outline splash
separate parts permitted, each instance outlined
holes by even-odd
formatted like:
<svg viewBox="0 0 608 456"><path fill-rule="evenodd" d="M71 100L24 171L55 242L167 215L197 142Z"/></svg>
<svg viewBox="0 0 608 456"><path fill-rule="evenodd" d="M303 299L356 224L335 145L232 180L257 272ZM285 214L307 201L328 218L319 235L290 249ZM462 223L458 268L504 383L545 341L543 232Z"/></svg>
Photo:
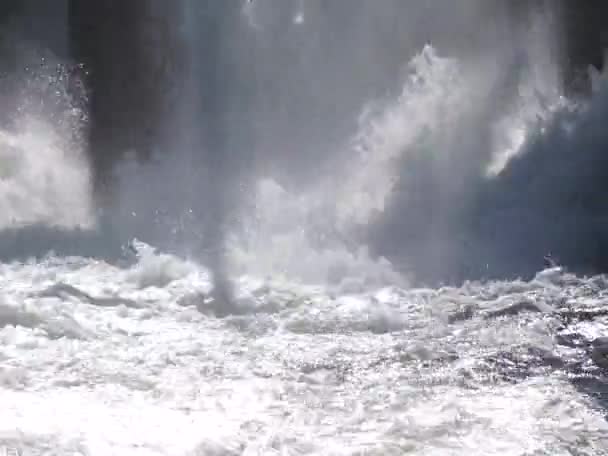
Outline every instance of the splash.
<svg viewBox="0 0 608 456"><path fill-rule="evenodd" d="M262 179L257 183L253 221L247 221L246 244L236 249L235 259L241 270L255 270L269 274L278 272L307 281L336 284L351 283L354 278L361 278L362 283L372 284L405 283L406 279L396 272L387 258L375 258L357 236L384 210L399 178L397 164L427 129L441 123L441 116L467 101L467 93L463 90L457 62L453 59L439 57L433 47L428 45L409 64L411 72L397 100L367 109L361 117L359 131L342 151L332 151L342 159L340 165L327 170L309 191L293 195L272 179Z"/></svg>
<svg viewBox="0 0 608 456"><path fill-rule="evenodd" d="M426 45L421 52L412 59L408 65L411 72L398 98L379 109L371 106L363 113L360 122L360 130L356 136L354 145L355 159L351 162L347 180L340 190L338 201L338 215L341 220L357 223L369 223L376 213L384 211L399 179L399 162L405 155L410 154L426 135L438 133L441 129L449 127L448 123L455 110L464 111L471 108L472 94L465 85L459 62L455 59L440 57L434 47ZM428 151L432 153L440 151Z"/></svg>
<svg viewBox="0 0 608 456"><path fill-rule="evenodd" d="M9 119L0 130L0 229L13 228L26 225L39 224L61 228L91 228L94 224L94 213L90 195L90 174L84 151L83 131L86 119L82 89L72 71L49 54L29 53L23 56L22 69L5 77L0 82L7 103L6 92L10 93L11 102L6 104L2 117Z"/></svg>
<svg viewBox="0 0 608 456"><path fill-rule="evenodd" d="M460 234L450 231L450 222L463 215L460 208L469 201L480 184L495 175L520 153L530 130L537 128L539 118L549 119L557 104L531 82L534 67L517 55L511 58L508 77L502 75L504 68L498 65L468 65L459 59L441 56L433 46L427 44L409 63L407 76L398 97L368 104L359 119L358 131L338 150L328 151L333 158L311 186L296 192L281 185L278 180L266 175L256 181L240 213L222 227L227 242L222 254L228 258L229 275L251 274L271 276L350 289L408 283L409 274L398 271L387 257L374 253L377 242L369 233L404 207L408 225L405 234L419 228L425 231L435 245L420 253L410 251L406 270L415 270L420 255L432 257L433 251L458 238ZM224 187L200 186L205 173L194 171L186 153L174 150L144 165L133 163L118 168L122 192L118 210L121 228L156 245L180 245L195 257L205 243L205 216L212 213L200 202L212 200ZM429 224L428 211L437 213L438 220ZM205 188L207 195L193 193L194 188ZM504 137L517 139L505 142Z"/></svg>
<svg viewBox="0 0 608 456"><path fill-rule="evenodd" d="M395 271L388 260L374 257L367 246L358 244L346 231L342 231L334 222L335 215L327 205L328 199L325 194L291 194L272 179L263 179L257 183L253 213L243 217L238 229L233 231L228 253L233 269L241 274L251 274L337 287L343 289L347 288L352 290L367 286L371 287L404 282L404 278Z"/></svg>
<svg viewBox="0 0 608 456"><path fill-rule="evenodd" d="M432 45L427 45L409 61L405 82L397 97L368 104L360 117L358 130L341 150L332 150L330 164L314 184L295 194L271 178L259 179L256 188L253 215L244 219L245 232L233 244L233 259L241 271L284 275L318 283L343 284L352 282L379 285L408 283L410 271L416 271L420 255L431 257L444 239L452 242L460 236L449 227L456 218L467 216L462 208L469 204L478 185L493 175L483 170L497 170L519 153L530 130L557 108L545 99L553 100L535 85L531 76L536 68L517 54L511 54L506 77L503 67L492 62L465 62L456 58L441 56ZM406 219L401 235L419 229L431 234L436 245L426 245L427 251L408 253L407 266L399 272L387 258L374 252L373 232L376 226L395 216ZM410 241L403 237L391 239L392 246Z"/></svg>

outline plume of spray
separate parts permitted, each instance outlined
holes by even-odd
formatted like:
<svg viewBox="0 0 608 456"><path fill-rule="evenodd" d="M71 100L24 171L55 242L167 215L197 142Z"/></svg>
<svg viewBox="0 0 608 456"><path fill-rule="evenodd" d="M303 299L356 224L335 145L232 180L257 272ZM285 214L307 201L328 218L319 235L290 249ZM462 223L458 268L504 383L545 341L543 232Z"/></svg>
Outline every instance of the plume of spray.
<svg viewBox="0 0 608 456"><path fill-rule="evenodd" d="M169 25L183 58L181 67L173 69L168 85L158 90L170 90L175 108L164 121L163 137L149 161L139 164L133 155L116 164L115 169L118 185L115 202L110 212L111 223L123 239L135 237L159 248L194 258L204 264L213 276L214 286L214 311L220 314L237 312L225 259L225 236L228 231L229 216L238 207L238 177L232 170L224 117L221 107L225 98L222 86L224 74L218 69L223 66L220 35L223 22L221 3L185 0L174 3L180 14L171 15L176 22Z"/></svg>
<svg viewBox="0 0 608 456"><path fill-rule="evenodd" d="M374 237L381 252L391 251L403 266L413 271L417 279L424 282L459 282L466 278L479 278L485 275L490 264L495 269L506 263L477 238L477 224L488 215L480 211L479 200L487 197L487 190L500 172L510 166L510 160L523 152L526 138L554 116L565 103L559 84L559 71L554 50L555 24L550 21L550 12L543 10L529 22L529 28L520 28L511 40L501 42L476 56L450 59L447 72L436 59L431 59L437 74L452 76L431 79L440 87L431 97L436 104L427 102L411 110L411 96L394 107L392 116L381 118L379 137L400 151L399 182L390 199L389 208ZM429 111L429 115L418 125L410 119ZM385 144L377 142L376 150L386 148ZM411 132L409 138L403 134L403 130ZM495 238L493 242L500 243L504 240Z"/></svg>
<svg viewBox="0 0 608 456"><path fill-rule="evenodd" d="M421 280L431 282L480 278L529 276L544 266L544 258L549 253L576 271L593 272L605 270L605 207L598 202L605 191L605 156L606 138L602 135L605 111L605 86L599 74L595 73L594 93L590 100L582 103L564 98L559 81L560 70L555 59L557 53L550 48L559 41L551 37L556 31L546 16L538 16L527 33L522 33L522 42L513 66L501 65L498 72L493 73L462 59L457 60L461 84L452 84L453 91L463 86L474 90L466 99L477 96L470 111L461 101L447 110L449 122L436 124L409 149L402 164L398 190L393 196L381 235L384 253L398 245L401 250L396 255L410 266ZM484 87L471 69L493 83ZM516 90L504 92L510 86Z"/></svg>
<svg viewBox="0 0 608 456"><path fill-rule="evenodd" d="M166 144L161 145L160 159L142 167L119 167L124 179L121 202L126 223L131 218L139 233L157 231L156 240L176 234L191 252L203 251L202 260L213 270L219 289L229 290L228 273L252 273L286 277L343 287L359 284L403 284L405 280L384 257L375 258L370 249L389 245L388 256L396 257L401 239L369 230L397 214L411 226L424 226L436 242L425 244L437 250L437 261L447 253L441 242L452 235L443 221L458 219L493 155L493 128L504 119L525 70L527 52L491 48L500 58L485 60L476 56L465 63L456 57L440 58L435 47L426 45L411 61L405 83L397 96L389 96L364 110L345 142L328 140L349 123L336 118L356 115L371 93L362 89L372 82L384 87L408 53L375 52L383 47L380 30L388 18L401 17L414 23L421 17L442 17L415 4L387 1L369 11L369 4L362 2L336 7L309 2L290 4L245 5L243 21L225 19L223 7L185 2L184 40L192 66L181 75L181 101ZM428 187L426 203L401 210L404 185L414 176ZM362 81L334 80L335 67L353 65L374 69ZM477 21L476 2L464 0L460 22ZM299 72L274 74L280 62L286 63L300 55ZM252 149L258 160L246 179L236 169L242 169ZM462 32L461 26L446 31L442 20L436 32L450 38ZM433 254L409 252L407 262L412 266ZM325 53L336 51L352 57L327 64ZM349 106L335 116L318 109L332 104ZM295 173L273 164L286 158L297 164ZM349 21L361 27L341 30L340 17L347 14ZM311 40L324 48L307 44L317 32L333 39L329 42ZM278 32L288 51L267 39ZM427 211L441 214L438 222L428 225ZM293 178L300 181L308 175L308 185L293 185ZM408 46L416 46L421 39L409 36ZM223 20L214 24L202 23L206 17ZM256 125L253 136L242 126ZM277 96L273 113L267 101ZM252 48L248 47L256 38L260 48ZM237 189L250 188L247 197ZM317 114L323 121L313 121Z"/></svg>
<svg viewBox="0 0 608 456"><path fill-rule="evenodd" d="M607 89L605 76L592 71L593 93L589 100L563 101L547 118L539 119L529 131L518 155L498 174L483 186L483 197L479 199L476 209L480 223L472 233L480 247L487 251L491 257L499 259L490 273L495 276L529 275L543 266L543 256L549 254L559 262L578 272L590 273L606 270L605 252L608 241L606 234L606 208L602 202L606 189L606 148L608 144L604 126L607 105L606 100Z"/></svg>
<svg viewBox="0 0 608 456"><path fill-rule="evenodd" d="M86 96L75 69L65 65L50 53L37 50L27 44L18 47L16 53L17 63L14 68L7 69L0 82L0 88L3 106L2 115L3 123L0 129L0 230L15 229L28 225L39 224L66 230L78 228L87 229L94 226L94 215L90 197L88 164L84 152L84 128L86 120Z"/></svg>

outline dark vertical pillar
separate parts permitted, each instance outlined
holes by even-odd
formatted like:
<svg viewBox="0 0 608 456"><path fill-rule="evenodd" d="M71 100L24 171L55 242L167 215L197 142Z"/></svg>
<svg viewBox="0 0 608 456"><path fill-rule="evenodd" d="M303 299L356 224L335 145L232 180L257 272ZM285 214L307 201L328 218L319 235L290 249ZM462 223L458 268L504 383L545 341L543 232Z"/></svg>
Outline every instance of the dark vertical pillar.
<svg viewBox="0 0 608 456"><path fill-rule="evenodd" d="M128 152L133 152L138 159L148 157L160 137L162 124L170 104L166 97L173 61L180 54L175 51L175 36L171 28L176 8L173 2L164 2L157 0L70 0L68 15L69 19L71 51L74 58L83 63L90 94L89 148L94 172L94 186L98 196L111 192L112 183L111 174L113 164Z"/></svg>

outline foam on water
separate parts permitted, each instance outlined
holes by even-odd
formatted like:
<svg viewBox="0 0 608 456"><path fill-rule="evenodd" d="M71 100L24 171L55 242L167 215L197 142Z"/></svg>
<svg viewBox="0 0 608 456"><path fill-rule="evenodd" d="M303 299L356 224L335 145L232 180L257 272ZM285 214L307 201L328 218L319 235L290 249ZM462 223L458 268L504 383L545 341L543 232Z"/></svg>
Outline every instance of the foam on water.
<svg viewBox="0 0 608 456"><path fill-rule="evenodd" d="M572 448L598 455L608 447L608 427L602 416L602 406L584 393L584 382L577 383L575 369L584 369L587 377L603 382L582 348L569 348L557 343L561 312L574 306L580 311L596 307L582 302L587 295L606 296L608 278L580 279L558 270L545 271L531 282L470 283L461 288L415 289L390 288L334 297L323 289L243 277L237 291L250 310L238 316L219 319L195 310L211 289L208 272L191 264L149 252L128 269L89 260L50 258L44 263L3 264L0 284L4 301L0 313L2 346L0 444L23 448L33 454L49 448L57 454L218 454L302 454L335 455L372 454L511 454L534 453L569 454ZM158 264L173 261L172 273L148 287L133 279L149 272L158 278Z"/></svg>

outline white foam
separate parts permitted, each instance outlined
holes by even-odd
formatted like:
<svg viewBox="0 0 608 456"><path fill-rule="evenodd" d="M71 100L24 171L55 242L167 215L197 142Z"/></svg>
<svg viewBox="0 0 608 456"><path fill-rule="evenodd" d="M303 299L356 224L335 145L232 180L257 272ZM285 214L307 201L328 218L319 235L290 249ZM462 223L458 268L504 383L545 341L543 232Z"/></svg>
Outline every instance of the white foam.
<svg viewBox="0 0 608 456"><path fill-rule="evenodd" d="M142 255L128 270L89 260L51 258L45 263L3 264L0 285L7 310L0 333L1 384L0 445L14 445L33 451L50 447L93 455L113 453L150 455L183 454L271 454L275 452L346 455L364 451L387 455L407 448L415 454L434 454L449 446L451 454L519 454L523 451L547 451L566 455L575 429L589 451L604 447L606 425L592 404L559 373L536 375L534 365L520 368L535 378L520 382L500 382L488 362L507 353L524 363L529 349L554 353L555 315L521 309L490 319L486 313L503 309L506 302L552 303L564 297L585 298L591 285L603 294L608 278L583 279L550 269L551 281L472 283L460 288L404 289L396 287L332 297L323 287L312 287L278 279L266 281L245 277L238 281L237 294L247 301L246 311L237 317L216 318L193 311L198 302L178 304L183 297L210 291L209 276L204 268L191 264L188 273L143 289L131 280L149 259ZM140 305L122 309L97 304L99 299L127 299ZM579 360L580 351L558 352L566 362ZM55 334L46 328L61 321L78 323L80 330L60 324Z"/></svg>

